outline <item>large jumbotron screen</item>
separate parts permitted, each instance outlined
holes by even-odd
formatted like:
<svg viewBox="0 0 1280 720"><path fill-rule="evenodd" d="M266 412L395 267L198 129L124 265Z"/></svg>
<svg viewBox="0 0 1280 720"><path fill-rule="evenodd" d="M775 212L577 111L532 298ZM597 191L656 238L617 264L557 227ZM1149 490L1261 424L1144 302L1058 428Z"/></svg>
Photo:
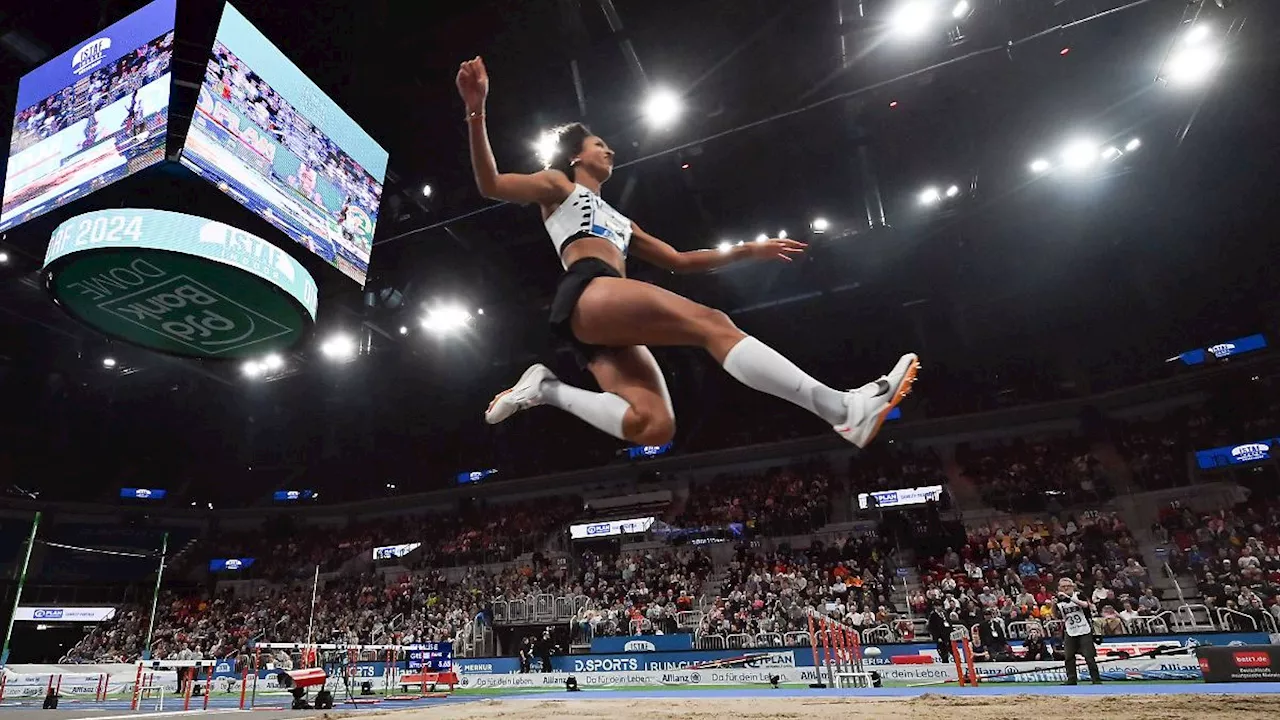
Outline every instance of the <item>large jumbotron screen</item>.
<svg viewBox="0 0 1280 720"><path fill-rule="evenodd" d="M385 151L229 3L224 9L181 158L182 162L362 286L365 282L388 157Z"/></svg>
<svg viewBox="0 0 1280 720"><path fill-rule="evenodd" d="M157 0L32 71L19 81L14 122L0 213L0 232L43 214L164 159L170 91L170 67L177 0Z"/></svg>

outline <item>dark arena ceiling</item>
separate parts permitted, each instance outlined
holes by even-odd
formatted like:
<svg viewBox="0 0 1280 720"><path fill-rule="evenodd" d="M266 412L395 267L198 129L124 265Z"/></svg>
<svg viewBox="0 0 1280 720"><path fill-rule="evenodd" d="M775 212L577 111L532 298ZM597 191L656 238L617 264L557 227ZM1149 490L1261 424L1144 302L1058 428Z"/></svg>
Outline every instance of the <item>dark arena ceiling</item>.
<svg viewBox="0 0 1280 720"><path fill-rule="evenodd" d="M1170 373L1164 358L1226 338L1275 332L1280 152L1279 4L1268 0L979 0L934 2L934 19L916 32L899 14L911 0L511 0L471 3L341 2L241 2L237 7L390 152L390 167L366 290L342 278L323 281L317 331L272 378L247 378L238 365L173 359L117 345L74 323L48 300L38 275L49 226L33 221L0 239L8 261L0 267L0 480L51 498L107 499L123 486L167 487L193 497L253 503L280 487L325 487L334 499L443 485L459 471L491 467L516 476L607 462L620 446L569 417L541 409L495 429L480 420L488 399L539 357L574 382L587 381L551 344L544 317L560 267L533 208L490 207L471 183L462 106L452 83L459 61L483 54L493 80L487 115L496 156L504 171L536 170L533 143L541 129L581 119L619 151L619 167L604 197L677 249L703 248L784 230L811 243L802 262L733 267L707 276L667 276L633 261L631 273L717 307L832 385L861 385L909 349L922 354L926 374L903 410L908 419L1098 391ZM677 453L826 430L782 402L741 391L700 351L660 350L680 420ZM136 0L47 0L0 9L0 117L11 118L17 79L32 68L144 4ZM1218 61L1198 83L1167 75L1197 70L1173 61L1193 18L1205 26ZM179 2L179 61L198 66L207 38L185 39L182 28L212 26L222 5L211 0ZM1054 161L1077 138L1121 151L1082 170L1032 171L1037 157ZM647 125L642 110L648 92L665 86L683 97L683 114L665 131ZM465 330L441 337L422 330L422 314L444 303L466 307L475 316ZM167 182L159 172L140 184L100 191L111 204L142 203ZM328 362L318 346L339 331L358 339L360 354L351 363ZM233 223L237 209L220 195L197 209ZM888 227L876 227L878 195Z"/></svg>

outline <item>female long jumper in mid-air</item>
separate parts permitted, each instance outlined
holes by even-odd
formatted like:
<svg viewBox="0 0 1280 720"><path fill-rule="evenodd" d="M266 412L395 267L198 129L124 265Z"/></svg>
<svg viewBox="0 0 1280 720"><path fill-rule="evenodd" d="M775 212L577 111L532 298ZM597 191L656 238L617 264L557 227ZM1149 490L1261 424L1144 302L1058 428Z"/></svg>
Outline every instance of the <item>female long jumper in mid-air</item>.
<svg viewBox="0 0 1280 720"><path fill-rule="evenodd" d="M733 247L727 253L712 249L681 252L644 231L599 197L602 184L612 176L614 151L579 123L559 128L556 153L546 169L532 174L499 173L490 145L484 118L490 80L481 57L462 63L455 82L465 104L472 162L477 189L487 198L522 204L537 203L547 230L564 267L549 318L554 333L593 375L604 392L594 392L565 384L541 363L530 367L513 387L495 396L484 416L493 425L524 409L545 404L555 406L620 439L643 445L662 445L672 440L675 428L673 409L662 372L647 346L696 346L707 350L731 376L750 387L789 401L830 422L838 434L860 448L874 439L889 412L909 393L920 365L915 354L903 354L889 374L851 391L838 391L818 382L771 348L737 328L726 315L661 288L624 277L627 251L661 268L680 273L704 271L747 259L792 260L806 245L791 239L772 239Z"/></svg>

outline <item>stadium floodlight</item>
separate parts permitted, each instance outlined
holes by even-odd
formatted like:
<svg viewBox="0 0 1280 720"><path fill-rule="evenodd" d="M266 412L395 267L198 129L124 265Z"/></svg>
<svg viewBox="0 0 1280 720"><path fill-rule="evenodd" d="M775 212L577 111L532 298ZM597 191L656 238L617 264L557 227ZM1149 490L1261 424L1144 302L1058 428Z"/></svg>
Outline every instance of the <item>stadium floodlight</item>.
<svg viewBox="0 0 1280 720"><path fill-rule="evenodd" d="M323 342L320 347L322 354L329 359L338 361L351 359L355 355L356 349L356 343L349 335L343 334L335 334Z"/></svg>
<svg viewBox="0 0 1280 720"><path fill-rule="evenodd" d="M0 264L6 264L9 262L10 258L9 254L6 252L0 251Z"/></svg>
<svg viewBox="0 0 1280 720"><path fill-rule="evenodd" d="M770 239L767 234L761 233L756 238L756 243L762 243L766 242Z"/></svg>
<svg viewBox="0 0 1280 720"><path fill-rule="evenodd" d="M426 198L430 198L433 193L433 187L429 184L424 184L421 190L422 195Z"/></svg>
<svg viewBox="0 0 1280 720"><path fill-rule="evenodd" d="M246 361L242 366L242 371L244 375L250 378L255 378L259 377L265 372L265 368L259 361Z"/></svg>
<svg viewBox="0 0 1280 720"><path fill-rule="evenodd" d="M1219 50L1211 44L1200 43L1192 45L1184 45L1175 50L1169 57L1162 74L1165 80L1171 85L1183 87L1195 86L1207 80L1219 64L1220 58Z"/></svg>
<svg viewBox="0 0 1280 720"><path fill-rule="evenodd" d="M723 241L718 244L717 248L720 253L725 254L729 253L734 245L728 241Z"/></svg>
<svg viewBox="0 0 1280 720"><path fill-rule="evenodd" d="M957 197L960 193L959 187L955 185L950 185L947 190L945 194L947 198L953 198Z"/></svg>
<svg viewBox="0 0 1280 720"><path fill-rule="evenodd" d="M916 38L922 35L931 25L935 8L934 3L929 0L905 0L894 13L890 21L891 26L896 34L908 38Z"/></svg>
<svg viewBox="0 0 1280 720"><path fill-rule="evenodd" d="M109 369L117 367L117 362L115 358L108 356L102 359L102 363L103 367Z"/></svg>
<svg viewBox="0 0 1280 720"><path fill-rule="evenodd" d="M400 335L404 336L408 334L409 330L410 329L406 326L400 326L399 331Z"/></svg>
<svg viewBox="0 0 1280 720"><path fill-rule="evenodd" d="M922 191L919 196L919 202L923 205L932 205L940 201L942 197L941 193L937 187L929 187Z"/></svg>
<svg viewBox="0 0 1280 720"><path fill-rule="evenodd" d="M1093 165L1100 156L1097 143L1087 139L1076 139L1065 145L1061 153L1062 162L1067 168L1078 171L1084 170Z"/></svg>
<svg viewBox="0 0 1280 720"><path fill-rule="evenodd" d="M1185 33L1182 39L1183 44L1188 45L1196 45L1201 43L1208 38L1211 31L1209 23L1197 23Z"/></svg>
<svg viewBox="0 0 1280 720"><path fill-rule="evenodd" d="M811 224L812 231L816 234L821 234L826 232L830 227L829 222L827 219L819 217L814 219Z"/></svg>
<svg viewBox="0 0 1280 720"><path fill-rule="evenodd" d="M284 359L278 354L272 353L263 358L261 362L264 369L268 371L278 370L284 366Z"/></svg>
<svg viewBox="0 0 1280 720"><path fill-rule="evenodd" d="M558 148L559 136L558 132L551 130L547 130L540 135L533 145L537 157L544 166L550 166L555 157Z"/></svg>
<svg viewBox="0 0 1280 720"><path fill-rule="evenodd" d="M659 130L669 128L679 117L682 110L682 103L680 97L673 91L667 88L657 88L651 91L644 105L643 112L650 126Z"/></svg>
<svg viewBox="0 0 1280 720"><path fill-rule="evenodd" d="M780 239L786 239L788 236L787 230L783 229L779 231L777 237Z"/></svg>
<svg viewBox="0 0 1280 720"><path fill-rule="evenodd" d="M1125 146L1125 152L1131 152L1135 151L1141 147L1141 140L1138 138L1132 138Z"/></svg>
<svg viewBox="0 0 1280 720"><path fill-rule="evenodd" d="M1101 154L1102 159L1106 161L1112 161L1119 157L1122 153L1120 149L1114 146L1109 146L1103 150Z"/></svg>
<svg viewBox="0 0 1280 720"><path fill-rule="evenodd" d="M457 331L469 324L472 319L472 314L462 307L453 305L446 305L430 309L422 320L422 327L427 331L442 335Z"/></svg>
<svg viewBox="0 0 1280 720"><path fill-rule="evenodd" d="M954 19L961 20L967 17L971 13L972 7L968 0L959 0L953 8L952 12L952 16Z"/></svg>
<svg viewBox="0 0 1280 720"><path fill-rule="evenodd" d="M1045 173L1051 169L1051 163L1043 158L1039 158L1032 161L1029 166L1031 171L1038 174Z"/></svg>

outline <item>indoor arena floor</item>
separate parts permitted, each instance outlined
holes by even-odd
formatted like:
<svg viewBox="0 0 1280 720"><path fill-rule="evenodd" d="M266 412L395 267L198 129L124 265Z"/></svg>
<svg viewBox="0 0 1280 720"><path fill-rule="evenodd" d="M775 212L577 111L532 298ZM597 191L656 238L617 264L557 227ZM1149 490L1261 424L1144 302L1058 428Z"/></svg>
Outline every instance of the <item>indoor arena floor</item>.
<svg viewBox="0 0 1280 720"><path fill-rule="evenodd" d="M567 717L607 720L648 720L793 718L804 720L892 718L896 720L953 720L960 714L967 720L1020 720L1024 718L1083 717L1122 720L1157 720L1194 717L1199 720L1270 720L1280 716L1280 683L1222 684L1172 683L1146 684L1110 683L1100 686L1063 686L989 685L977 688L947 686L859 690L763 689L692 689L586 690L579 693L551 692L471 695L336 708L332 711L292 711L259 702L253 719L324 717L331 718L372 713L397 715L396 720L476 720L500 717L504 720L544 720ZM124 720L141 716L172 717L201 714L203 710L146 709L130 713L127 701L62 704L58 711L42 711L37 705L0 702L1 720ZM208 713L217 715L242 714L234 698L213 698Z"/></svg>

